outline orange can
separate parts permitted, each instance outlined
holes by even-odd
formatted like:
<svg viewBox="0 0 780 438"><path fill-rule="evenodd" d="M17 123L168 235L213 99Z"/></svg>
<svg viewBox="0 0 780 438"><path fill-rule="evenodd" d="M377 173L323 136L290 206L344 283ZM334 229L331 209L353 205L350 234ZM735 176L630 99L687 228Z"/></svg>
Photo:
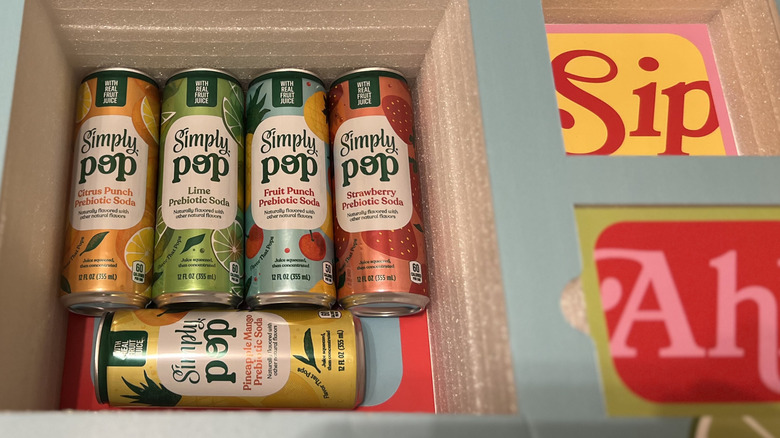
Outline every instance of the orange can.
<svg viewBox="0 0 780 438"><path fill-rule="evenodd" d="M152 279L152 262L154 239L160 100L159 89L155 81L144 73L132 69L110 68L93 72L85 77L77 92L75 125L73 141L74 155L60 288L61 302L73 312L95 316L107 310L144 307L150 300Z"/></svg>
<svg viewBox="0 0 780 438"><path fill-rule="evenodd" d="M335 249L337 261L336 279L340 304L359 316L396 316L416 313L423 310L429 302L427 287L427 266L420 198L419 171L414 143L412 101L407 81L398 71L382 68L367 68L348 72L334 82L329 93L330 142L333 146L335 233Z"/></svg>

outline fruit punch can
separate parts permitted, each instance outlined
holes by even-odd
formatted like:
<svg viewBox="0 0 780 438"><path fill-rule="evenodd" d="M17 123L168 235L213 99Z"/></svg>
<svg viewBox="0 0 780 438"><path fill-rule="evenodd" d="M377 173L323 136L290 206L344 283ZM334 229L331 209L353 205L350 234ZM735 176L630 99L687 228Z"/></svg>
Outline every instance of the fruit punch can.
<svg viewBox="0 0 780 438"><path fill-rule="evenodd" d="M243 297L243 220L244 174L243 89L235 78L221 71L206 69L180 71L169 79L163 91L161 122L161 150L157 219L155 232L153 297L158 307L236 307Z"/></svg>
<svg viewBox="0 0 780 438"><path fill-rule="evenodd" d="M347 311L195 311L171 313L156 309L107 313L98 325L93 355L93 381L98 401L116 406L293 408L351 409L362 403L365 385L364 347L360 321Z"/></svg>
<svg viewBox="0 0 780 438"><path fill-rule="evenodd" d="M253 308L269 305L294 304L330 307L336 299L333 271L333 244L332 201L329 181L330 151L328 143L328 127L325 113L326 93L321 80L309 71L294 69L268 71L250 84L247 96L247 134L246 138L248 170L246 224L248 232L246 243L247 303Z"/></svg>
<svg viewBox="0 0 780 438"><path fill-rule="evenodd" d="M152 273L152 254L158 154L158 129L160 105L159 89L155 81L143 73L129 69L111 68L94 72L85 77L77 92L76 118L70 202L61 279L61 301L73 312L94 315L112 309L145 307L151 296Z"/></svg>
<svg viewBox="0 0 780 438"><path fill-rule="evenodd" d="M427 268L422 221L420 210L418 167L413 139L413 117L410 91L403 75L392 70L372 68L353 71L334 81L329 94L330 138L333 146L335 193L335 226L338 295L341 305L362 316L396 316L422 311L429 301L427 294Z"/></svg>

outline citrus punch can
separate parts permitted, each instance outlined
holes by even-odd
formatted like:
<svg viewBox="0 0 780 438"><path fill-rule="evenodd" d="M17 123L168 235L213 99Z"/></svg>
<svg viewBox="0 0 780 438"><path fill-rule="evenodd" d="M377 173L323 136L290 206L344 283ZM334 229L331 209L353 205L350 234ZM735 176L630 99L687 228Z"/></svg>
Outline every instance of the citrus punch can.
<svg viewBox="0 0 780 438"><path fill-rule="evenodd" d="M399 73L390 69L368 68L346 73L334 82L329 93L330 140L333 147L335 194L335 235L337 266L336 278L339 302L360 316L394 316L416 313L424 309L429 301L427 290L427 268L421 212L417 156L413 142L413 120L411 95L405 78Z"/></svg>
<svg viewBox="0 0 780 438"><path fill-rule="evenodd" d="M158 307L235 307L241 302L243 293L244 145L243 119L244 97L242 87L236 79L224 72L208 69L180 71L168 80L163 91L161 122L160 172L157 217L155 232L153 298Z"/></svg>
<svg viewBox="0 0 780 438"><path fill-rule="evenodd" d="M294 408L351 409L362 403L365 385L364 347L360 321L347 311L195 311L172 313L157 309L107 313L98 325L93 353L93 381L98 401L116 406Z"/></svg>
<svg viewBox="0 0 780 438"><path fill-rule="evenodd" d="M309 71L294 69L268 71L250 83L247 98L247 179L246 240L247 304L253 308L269 305L290 304L330 307L336 300L333 270L333 248L332 201L329 181L330 165L327 118L325 114L326 92L321 80Z"/></svg>
<svg viewBox="0 0 780 438"><path fill-rule="evenodd" d="M60 292L62 303L74 312L93 315L112 309L145 307L151 297L153 232L158 158L158 130L160 106L159 90L155 81L138 70L111 68L97 71L86 76L77 91L76 118L73 143L74 153L70 194Z"/></svg>

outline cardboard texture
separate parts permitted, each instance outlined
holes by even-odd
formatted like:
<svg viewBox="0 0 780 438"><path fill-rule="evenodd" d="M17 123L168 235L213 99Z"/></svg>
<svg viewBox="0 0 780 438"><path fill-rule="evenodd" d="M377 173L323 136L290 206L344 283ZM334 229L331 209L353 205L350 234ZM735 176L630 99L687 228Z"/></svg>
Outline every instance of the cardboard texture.
<svg viewBox="0 0 780 438"><path fill-rule="evenodd" d="M244 85L257 74L270 68L297 67L313 70L328 82L348 69L369 66L388 66L402 71L411 81L416 102L416 125L431 281L430 334L436 403L439 412L509 414L517 413L506 318L476 80L468 5L466 0L402 1L285 1L255 2L232 0L221 2L171 0L163 3L139 0L121 1L28 0L25 7L0 206L0 273L7 296L15 303L0 316L0 331L25 335L3 338L1 346L6 351L25 351L23 357L4 364L0 393L15 395L0 400L0 409L47 410L59 408L67 313L56 297L69 176L73 104L79 80L94 68L120 66L141 69L162 83L175 70L194 67L221 68L236 74ZM37 309L34 317L14 309Z"/></svg>

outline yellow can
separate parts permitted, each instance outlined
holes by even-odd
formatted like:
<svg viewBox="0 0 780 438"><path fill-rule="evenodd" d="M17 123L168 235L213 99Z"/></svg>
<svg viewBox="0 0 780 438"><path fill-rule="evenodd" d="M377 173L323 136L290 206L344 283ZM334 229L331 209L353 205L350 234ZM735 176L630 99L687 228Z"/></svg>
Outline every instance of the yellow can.
<svg viewBox="0 0 780 438"><path fill-rule="evenodd" d="M129 69L111 68L93 72L84 78L77 93L76 116L73 143L74 153L71 185L60 286L61 302L72 311L95 316L107 310L144 307L150 301L154 237L160 103L159 89L155 81L141 72Z"/></svg>
<svg viewBox="0 0 780 438"><path fill-rule="evenodd" d="M359 319L347 311L315 310L255 311L196 311L174 312L156 309L107 313L99 323L93 353L93 381L98 401L112 406L294 408L351 409L362 403L365 387L365 364L362 331Z"/></svg>

